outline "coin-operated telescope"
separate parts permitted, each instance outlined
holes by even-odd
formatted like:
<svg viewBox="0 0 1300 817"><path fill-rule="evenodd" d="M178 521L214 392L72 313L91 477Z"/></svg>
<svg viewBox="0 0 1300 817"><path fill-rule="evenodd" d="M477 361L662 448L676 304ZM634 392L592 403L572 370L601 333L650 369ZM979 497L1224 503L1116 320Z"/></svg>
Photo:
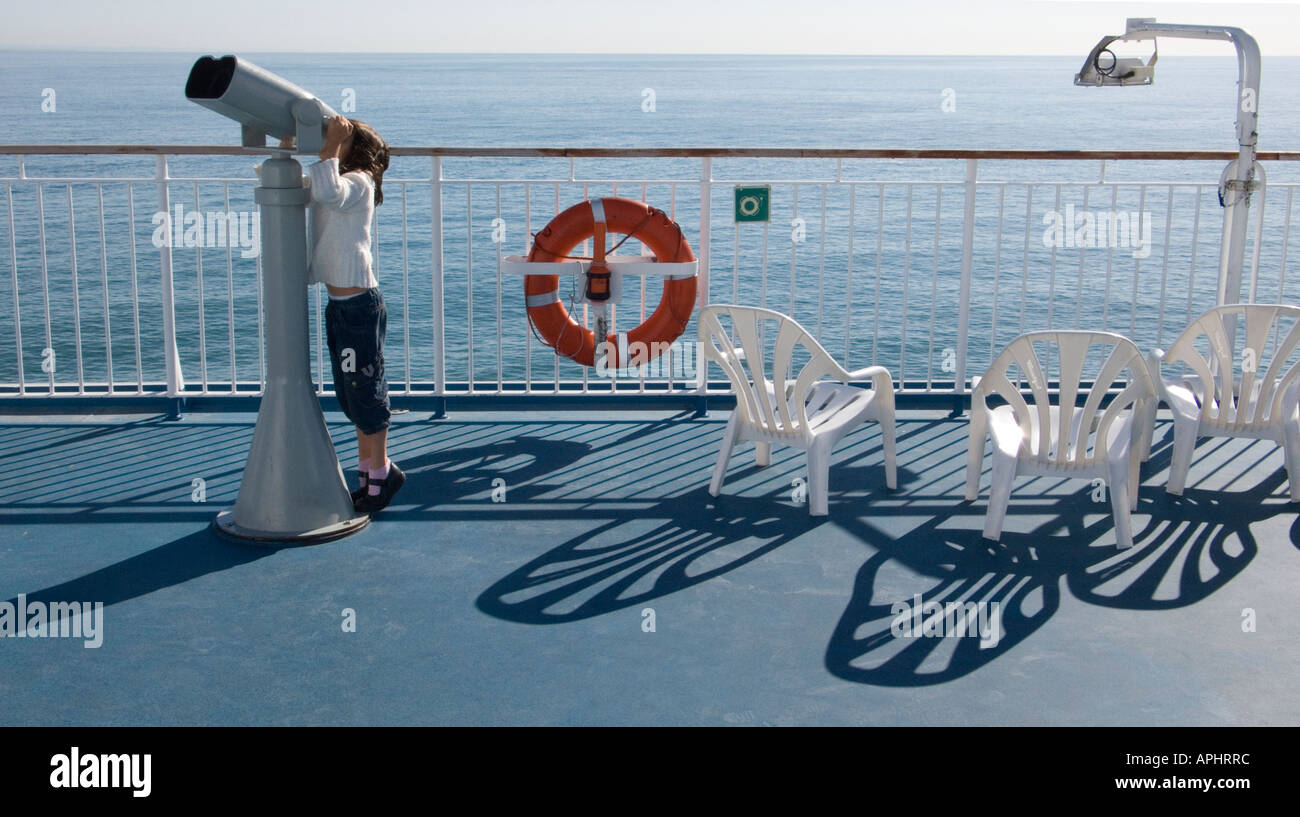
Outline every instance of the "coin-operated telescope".
<svg viewBox="0 0 1300 817"><path fill-rule="evenodd" d="M209 56L199 58L192 68L186 84L185 93L188 99L241 123L241 145L248 147L264 147L268 136L280 139L294 136L297 150L303 154L317 153L322 147L327 124L336 112L302 88L246 60L229 55L218 58Z"/></svg>
<svg viewBox="0 0 1300 817"><path fill-rule="evenodd" d="M235 506L219 512L213 524L220 533L242 539L276 543L308 543L340 537L364 528L369 517L354 510L310 374L307 299L306 211L311 192L303 186L302 168L292 153L315 154L322 149L327 124L335 112L308 92L278 76L234 56L200 58L192 68L185 88L186 98L241 123L241 144L251 153L272 155L262 165L255 200L260 208L265 340L266 383ZM295 137L295 149L266 146L267 137Z"/></svg>

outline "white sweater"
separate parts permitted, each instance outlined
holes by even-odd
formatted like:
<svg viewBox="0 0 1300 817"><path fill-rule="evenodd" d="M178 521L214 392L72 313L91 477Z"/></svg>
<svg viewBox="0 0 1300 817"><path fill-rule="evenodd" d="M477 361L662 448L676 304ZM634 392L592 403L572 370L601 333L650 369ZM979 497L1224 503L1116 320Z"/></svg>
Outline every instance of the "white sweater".
<svg viewBox="0 0 1300 817"><path fill-rule="evenodd" d="M308 247L308 283L320 282L337 287L378 287L378 282L372 268L370 225L374 210L374 184L369 174L362 171L353 171L340 175L338 159L332 158L309 165L311 196Z"/></svg>

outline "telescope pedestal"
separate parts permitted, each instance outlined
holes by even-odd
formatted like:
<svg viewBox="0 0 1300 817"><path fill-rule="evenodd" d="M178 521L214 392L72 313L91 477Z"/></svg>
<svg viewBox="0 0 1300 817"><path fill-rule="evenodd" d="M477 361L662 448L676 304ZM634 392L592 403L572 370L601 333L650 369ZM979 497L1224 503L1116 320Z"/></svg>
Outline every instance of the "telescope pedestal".
<svg viewBox="0 0 1300 817"><path fill-rule="evenodd" d="M221 511L213 524L220 533L240 539L290 543L309 543L338 538L364 528L370 517L356 513L310 377L306 269L306 206L311 194L302 184L302 166L288 155L271 158L262 165L262 186L255 191L255 201L260 204L267 380L235 507Z"/></svg>

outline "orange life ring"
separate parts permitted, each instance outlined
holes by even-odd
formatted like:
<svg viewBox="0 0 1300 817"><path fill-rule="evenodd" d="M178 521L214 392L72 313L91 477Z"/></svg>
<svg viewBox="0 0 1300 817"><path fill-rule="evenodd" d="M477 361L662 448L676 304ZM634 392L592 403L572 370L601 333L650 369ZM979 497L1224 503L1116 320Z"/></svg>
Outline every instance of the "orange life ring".
<svg viewBox="0 0 1300 817"><path fill-rule="evenodd" d="M653 252L658 262L683 263L697 260L679 227L666 213L636 200L610 197L580 202L560 213L536 236L527 260L531 262L551 262L569 259L574 249L588 239L595 239L593 271L605 261L605 232L617 232L639 241ZM698 274L693 272L666 277L662 297L654 312L621 339L616 332L607 335L609 353L605 364L610 368L624 368L628 362L623 356L634 357L640 364L653 359L686 330L696 299ZM559 275L527 275L524 280L528 318L542 338L557 353L589 367L594 365L596 344L593 330L582 327L571 317L559 298Z"/></svg>

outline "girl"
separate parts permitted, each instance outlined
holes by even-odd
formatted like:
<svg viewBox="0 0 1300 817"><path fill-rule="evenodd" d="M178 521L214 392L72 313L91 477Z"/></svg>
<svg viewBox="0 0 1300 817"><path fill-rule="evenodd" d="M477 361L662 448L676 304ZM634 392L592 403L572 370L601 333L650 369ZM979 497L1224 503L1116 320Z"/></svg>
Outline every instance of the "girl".
<svg viewBox="0 0 1300 817"><path fill-rule="evenodd" d="M311 191L308 282L323 282L329 293L326 326L336 396L345 415L356 427L359 457L359 488L351 494L357 511L374 514L386 507L406 480L402 471L388 459L386 444L391 413L382 352L388 314L372 266L370 226L375 206L382 203L382 177L389 164L389 147L369 125L337 115L330 120L318 162L309 167Z"/></svg>

